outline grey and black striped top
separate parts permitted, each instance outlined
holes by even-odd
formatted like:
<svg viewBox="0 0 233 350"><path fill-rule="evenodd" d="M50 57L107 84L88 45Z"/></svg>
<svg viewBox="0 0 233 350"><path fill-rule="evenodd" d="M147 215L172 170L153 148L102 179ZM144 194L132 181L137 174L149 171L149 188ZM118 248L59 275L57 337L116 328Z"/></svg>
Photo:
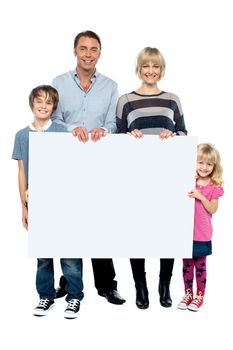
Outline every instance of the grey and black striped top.
<svg viewBox="0 0 233 350"><path fill-rule="evenodd" d="M163 129L167 129L177 133L177 135L187 135L183 115L181 104L179 98L175 94L162 91L158 94L152 95L142 95L133 91L133 92L123 95L119 98L117 106L117 133L126 133L135 129L139 129L145 134L159 134Z"/></svg>

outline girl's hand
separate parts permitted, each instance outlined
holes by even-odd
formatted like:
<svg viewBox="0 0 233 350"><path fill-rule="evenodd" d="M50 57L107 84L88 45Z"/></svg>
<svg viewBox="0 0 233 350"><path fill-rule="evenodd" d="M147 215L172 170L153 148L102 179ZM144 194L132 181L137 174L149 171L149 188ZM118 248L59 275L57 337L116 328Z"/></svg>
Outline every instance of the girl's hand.
<svg viewBox="0 0 233 350"><path fill-rule="evenodd" d="M201 200L203 197L203 195L195 188L193 189L192 190L188 192L188 196L191 198L195 198Z"/></svg>

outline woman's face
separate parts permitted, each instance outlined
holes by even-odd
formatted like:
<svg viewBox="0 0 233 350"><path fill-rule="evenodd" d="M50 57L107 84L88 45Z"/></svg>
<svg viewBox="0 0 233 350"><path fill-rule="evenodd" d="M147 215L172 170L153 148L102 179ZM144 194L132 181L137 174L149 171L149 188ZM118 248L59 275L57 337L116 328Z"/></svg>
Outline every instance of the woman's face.
<svg viewBox="0 0 233 350"><path fill-rule="evenodd" d="M158 65L158 64L151 61L148 61L141 66L140 71L140 77L143 83L150 85L153 85L157 83L157 81L159 81L161 77L161 66Z"/></svg>

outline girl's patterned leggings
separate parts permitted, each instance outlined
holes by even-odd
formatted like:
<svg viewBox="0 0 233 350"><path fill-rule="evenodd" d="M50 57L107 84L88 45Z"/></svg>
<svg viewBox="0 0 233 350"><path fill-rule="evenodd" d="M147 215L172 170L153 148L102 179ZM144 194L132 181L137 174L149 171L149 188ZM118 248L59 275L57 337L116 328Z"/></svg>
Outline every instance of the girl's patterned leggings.
<svg viewBox="0 0 233 350"><path fill-rule="evenodd" d="M190 289L193 291L194 267L195 269L195 275L196 279L197 289L198 290L202 291L204 294L206 283L206 256L202 257L196 257L188 259L183 259L183 275L185 290Z"/></svg>

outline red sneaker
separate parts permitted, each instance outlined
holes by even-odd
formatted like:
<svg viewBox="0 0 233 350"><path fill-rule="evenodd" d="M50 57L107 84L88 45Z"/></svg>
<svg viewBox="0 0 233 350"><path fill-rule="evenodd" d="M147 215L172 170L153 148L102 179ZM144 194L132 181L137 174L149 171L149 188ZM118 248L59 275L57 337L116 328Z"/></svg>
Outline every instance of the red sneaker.
<svg viewBox="0 0 233 350"><path fill-rule="evenodd" d="M193 298L193 291L192 293L191 289L187 289L184 296L183 295L183 299L181 301L177 306L179 309L183 310L187 309L188 305L192 302Z"/></svg>
<svg viewBox="0 0 233 350"><path fill-rule="evenodd" d="M188 306L188 309L192 311L198 311L201 306L202 306L204 297L204 292L199 290L198 289L196 296Z"/></svg>

